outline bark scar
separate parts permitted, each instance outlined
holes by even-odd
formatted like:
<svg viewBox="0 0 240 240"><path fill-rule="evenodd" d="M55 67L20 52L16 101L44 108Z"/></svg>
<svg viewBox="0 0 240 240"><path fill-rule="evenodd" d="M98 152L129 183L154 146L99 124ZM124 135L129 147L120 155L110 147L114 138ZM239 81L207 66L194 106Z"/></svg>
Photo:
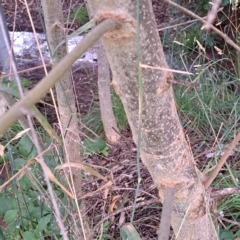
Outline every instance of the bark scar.
<svg viewBox="0 0 240 240"><path fill-rule="evenodd" d="M158 95L162 94L163 92L168 90L171 86L171 85L168 81L168 80L173 78L171 73L169 72L164 72L164 74L163 78L160 83L159 87L157 88L156 93Z"/></svg>
<svg viewBox="0 0 240 240"><path fill-rule="evenodd" d="M126 39L131 38L136 36L136 20L124 11L98 11L95 15L95 20L97 24L108 18L114 19L118 24L118 27L104 34L104 38L119 39Z"/></svg>

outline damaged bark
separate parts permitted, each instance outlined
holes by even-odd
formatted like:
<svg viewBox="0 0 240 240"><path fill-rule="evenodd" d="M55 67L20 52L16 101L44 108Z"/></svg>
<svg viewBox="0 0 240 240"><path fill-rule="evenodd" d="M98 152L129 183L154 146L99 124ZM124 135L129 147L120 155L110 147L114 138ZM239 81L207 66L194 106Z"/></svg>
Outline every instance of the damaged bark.
<svg viewBox="0 0 240 240"><path fill-rule="evenodd" d="M142 117L141 140L141 159L147 167L159 192L160 201L163 202L164 196L164 191L166 187L174 187L176 191L174 198L174 204L171 223L175 234L179 240L185 239L189 240L206 239L212 240L217 238L208 208L209 207L203 196L206 195L194 163L190 148L185 138L184 133L177 114L172 87L168 80L173 79L172 72L148 68L141 68L143 87ZM165 59L163 50L157 29L151 4L149 0L144 0L140 1L139 18L140 16L139 26L140 32L139 43L136 42L137 30L136 1L130 0L116 1L118 0L105 0L99 1L89 0L88 4L97 24L107 18L112 18L118 21L119 27L106 33L102 38L102 42L108 58L113 75L113 84L122 101L131 129L134 142L137 143L139 115L139 97L138 66L141 64L169 69ZM140 64L138 61L137 44L140 44Z"/></svg>

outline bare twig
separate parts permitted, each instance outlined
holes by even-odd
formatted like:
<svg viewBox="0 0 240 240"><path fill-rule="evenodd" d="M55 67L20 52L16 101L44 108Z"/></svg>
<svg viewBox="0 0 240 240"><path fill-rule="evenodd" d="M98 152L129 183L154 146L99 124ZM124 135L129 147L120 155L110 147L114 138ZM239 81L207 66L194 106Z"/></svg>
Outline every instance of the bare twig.
<svg viewBox="0 0 240 240"><path fill-rule="evenodd" d="M220 219L226 222L230 223L239 227L240 227L240 223L233 221L223 217L217 217Z"/></svg>
<svg viewBox="0 0 240 240"><path fill-rule="evenodd" d="M124 191L129 190L136 191L136 189L134 188L128 188L130 187L123 188L119 187L115 186L117 187L112 187L112 190L117 190L115 191L123 190ZM151 197L152 198L153 198L159 201L159 199L155 196L143 190L139 189L139 192L142 193L143 193Z"/></svg>
<svg viewBox="0 0 240 240"><path fill-rule="evenodd" d="M179 70L171 69L169 68L157 67L144 64L140 64L140 67L145 68L160 70L167 71L175 73L184 74L190 75L194 75L193 73Z"/></svg>
<svg viewBox="0 0 240 240"><path fill-rule="evenodd" d="M216 166L212 173L208 178L204 184L205 189L207 189L211 184L218 174L224 164L229 156L240 140L240 131L235 138L234 138L232 142L219 161Z"/></svg>
<svg viewBox="0 0 240 240"><path fill-rule="evenodd" d="M26 72L33 71L37 69L43 68L43 65L41 65L39 66L33 67L28 69L20 70L22 71L17 71L16 74L18 74ZM4 73L1 77L0 75L0 79L9 77L15 74L16 73L13 73L9 74L6 75ZM44 65L48 66L52 66L52 64L50 63Z"/></svg>
<svg viewBox="0 0 240 240"><path fill-rule="evenodd" d="M100 221L97 223L93 230L94 233L100 225L107 220L113 216L114 216L124 211L127 211L132 209L133 208L132 204L131 206L126 207L118 210L110 214L105 217ZM143 206L148 205L159 202L159 201L155 199L150 199L152 200L142 202L137 204L136 203L136 208L142 207Z"/></svg>
<svg viewBox="0 0 240 240"><path fill-rule="evenodd" d="M185 22L173 25L158 29L158 31L161 31L173 28L175 28L188 24L199 21L198 19L193 19L195 20L192 20ZM205 19L206 19L206 17L202 18Z"/></svg>
<svg viewBox="0 0 240 240"><path fill-rule="evenodd" d="M200 88L201 88L201 87L200 83L196 82L190 82L183 80L177 80L171 79L167 79L167 82L178 85L182 85L187 87Z"/></svg>
<svg viewBox="0 0 240 240"><path fill-rule="evenodd" d="M205 20L192 12L185 8L170 0L166 0L166 2L167 2L171 5L179 9L189 15L196 19L197 19L203 23L204 24L206 24L206 20ZM211 29L224 39L226 42L227 43L233 47L235 47L233 48L240 52L240 47L235 43L225 34L218 29L212 25L210 25Z"/></svg>
<svg viewBox="0 0 240 240"><path fill-rule="evenodd" d="M208 13L206 23L204 27L204 30L209 31L211 28L212 24L216 17L218 10L219 7L221 3L221 0L215 0L212 7L211 11Z"/></svg>
<svg viewBox="0 0 240 240"><path fill-rule="evenodd" d="M233 194L240 194L240 187L232 187L234 188L229 188L217 189L213 189L211 193L211 197L216 197L228 195Z"/></svg>

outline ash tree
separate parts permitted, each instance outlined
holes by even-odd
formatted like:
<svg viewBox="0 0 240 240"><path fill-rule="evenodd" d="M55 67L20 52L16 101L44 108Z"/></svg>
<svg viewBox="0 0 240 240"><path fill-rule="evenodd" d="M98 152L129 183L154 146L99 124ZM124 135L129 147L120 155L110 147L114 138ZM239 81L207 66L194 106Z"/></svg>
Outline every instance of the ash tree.
<svg viewBox="0 0 240 240"><path fill-rule="evenodd" d="M174 79L173 75L166 61L157 28L150 0L135 1L131 0L104 0L100 1L88 0L88 6L97 26L77 46L74 51L65 56L43 80L23 98L12 107L5 115L0 117L0 134L4 132L11 124L26 113L25 108L29 109L45 94L84 52L101 38L113 76L113 85L123 104L132 133L134 142L140 146L140 153L141 159L146 166L151 175L158 190L158 194L161 202L173 203L173 209L170 213L172 228L177 239L197 240L201 239L208 240L217 239L216 228L210 215L214 205L211 192L210 184L231 151L239 140L240 134L237 135L224 156L219 162L218 166L208 178L196 168L190 147L187 142L177 114L172 86Z"/></svg>
<svg viewBox="0 0 240 240"><path fill-rule="evenodd" d="M158 190L160 201L163 202L165 190L169 188L175 188L173 212L172 211L171 222L175 234L180 239L216 239L215 228L212 224L209 207L205 200L210 201L204 198L203 175L195 168L194 161L191 151L185 138L184 133L177 114L171 82L173 76L166 61L157 28L151 4L149 0L142 0L139 4L139 11L138 13L136 1L130 0L116 1L118 0L107 0L99 1L89 0L88 3L94 18L97 23L109 17L114 19L119 23L119 27L106 33L102 38L102 42L106 52L113 76L113 83L115 90L120 97L123 104L132 133L134 142L137 143L139 135L141 135L140 148L141 159L146 166L151 175Z"/></svg>

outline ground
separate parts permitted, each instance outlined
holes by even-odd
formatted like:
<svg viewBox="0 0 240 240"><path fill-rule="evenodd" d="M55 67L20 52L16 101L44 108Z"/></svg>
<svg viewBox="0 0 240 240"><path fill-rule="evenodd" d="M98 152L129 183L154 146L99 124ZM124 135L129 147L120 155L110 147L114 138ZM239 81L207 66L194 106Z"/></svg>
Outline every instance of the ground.
<svg viewBox="0 0 240 240"><path fill-rule="evenodd" d="M110 145L109 156L105 157L97 154L85 160L90 164L102 166L111 170L114 186L110 189L106 204L103 197L103 193L99 193L87 198L88 215L93 221L93 227L99 224L101 219L106 217L110 213L107 206L113 205L113 200L116 196L120 199L114 203L114 211L123 208L121 216L124 216L125 222L129 222L132 211L132 207L135 195L137 180L136 157L136 147L133 142L129 128L128 126L126 130L120 133L122 137L120 142L116 145ZM141 163L140 167L142 180L138 198L141 203L141 208L137 206L134 220L134 224L143 239L157 239L157 232L160 220L160 210L161 206L158 199L156 189L150 176L145 166ZM73 80L77 98L77 103L80 108L80 112L83 117L87 114L92 100L97 100L97 63L82 63L74 68ZM17 6L15 1L1 0L9 30L22 31L32 31L31 25L28 17L25 5L17 0ZM29 69L30 70L19 75L32 81L33 85L44 77L44 71L40 69L32 71L30 68L38 66L38 64L31 60L25 61L22 58L22 64L18 65L19 70ZM153 0L153 9L156 16L156 21L159 28L164 26L168 21L168 7L163 1ZM53 126L57 121L53 112L52 107L48 107L45 103L52 103L48 95L37 106L45 115ZM29 7L36 31L42 32L43 30L40 18L37 11L36 1L28 1ZM112 218L108 218L110 224L108 232L113 239L119 239L119 229L120 213ZM99 184L97 180L92 180L86 179L84 183L89 189L93 191L97 189ZM69 7L69 1L63 1L63 11L66 20L71 7ZM79 24L65 24L65 27L69 27L73 30L79 27ZM80 1L72 0L72 6L74 6ZM108 173L103 171L103 175Z"/></svg>

